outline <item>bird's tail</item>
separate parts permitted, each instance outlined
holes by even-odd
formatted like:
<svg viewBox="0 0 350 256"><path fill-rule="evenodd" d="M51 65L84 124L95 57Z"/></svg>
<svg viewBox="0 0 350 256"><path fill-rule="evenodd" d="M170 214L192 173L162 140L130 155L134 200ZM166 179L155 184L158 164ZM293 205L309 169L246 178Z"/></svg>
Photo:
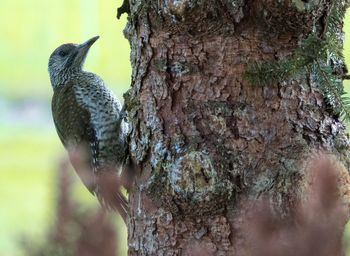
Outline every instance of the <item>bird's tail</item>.
<svg viewBox="0 0 350 256"><path fill-rule="evenodd" d="M122 217L125 223L129 212L128 201L126 197L122 194L121 189L122 185L121 178L115 170L106 168L98 168L91 167L91 163L89 155L85 152L87 152L84 147L80 147L73 150L69 150L69 154L71 162L74 168L81 179L90 192L97 196L102 206L108 209L112 209L118 212Z"/></svg>
<svg viewBox="0 0 350 256"><path fill-rule="evenodd" d="M112 209L116 211L120 214L123 219L125 223L129 213L129 208L128 201L121 191L121 185L122 183L118 174L114 172L108 171L104 171L100 170L96 175L96 186L95 193L99 200L102 206L108 209Z"/></svg>

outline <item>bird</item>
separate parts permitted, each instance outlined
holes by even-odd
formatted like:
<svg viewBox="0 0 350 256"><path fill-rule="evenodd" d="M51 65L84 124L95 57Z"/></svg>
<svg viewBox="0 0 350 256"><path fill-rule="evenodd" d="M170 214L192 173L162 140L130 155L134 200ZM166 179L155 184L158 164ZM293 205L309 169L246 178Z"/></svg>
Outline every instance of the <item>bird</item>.
<svg viewBox="0 0 350 256"><path fill-rule="evenodd" d="M88 190L97 197L103 207L116 210L121 216L125 222L128 215L128 201L121 191L121 171L126 161L128 124L125 118L125 112L120 103L113 93L99 76L83 69L85 60L92 45L98 40L100 36L96 36L81 44L66 43L55 49L49 57L48 70L53 91L51 106L54 124L58 135L63 145L67 149L69 157L73 167Z"/></svg>

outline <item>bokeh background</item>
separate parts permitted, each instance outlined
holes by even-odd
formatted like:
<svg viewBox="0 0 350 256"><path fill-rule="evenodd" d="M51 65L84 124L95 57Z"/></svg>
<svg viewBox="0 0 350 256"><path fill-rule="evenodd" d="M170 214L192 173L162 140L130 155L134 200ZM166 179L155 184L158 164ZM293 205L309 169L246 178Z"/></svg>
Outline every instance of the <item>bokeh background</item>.
<svg viewBox="0 0 350 256"><path fill-rule="evenodd" d="M52 51L62 43L71 42L80 43L96 35L102 36L92 48L86 62L86 69L99 74L120 99L129 86L131 71L129 60L130 47L123 35L126 19L125 14L120 21L116 19L116 9L122 4L122 0L15 0L0 0L0 149L0 256L26 255L20 246L19 240L24 236L37 240L43 239L52 221L55 209L57 170L61 158L65 156L65 152L57 136L51 119L50 102L52 91L47 71L48 58ZM96 201L78 180L74 186L74 197L85 205L95 205ZM345 25L346 38L345 49L345 57L350 64L350 13L347 13ZM123 233L119 237L121 246L126 246L126 237L125 228L117 218L118 229ZM348 240L349 227L343 240ZM345 88L349 90L349 85L346 81Z"/></svg>
<svg viewBox="0 0 350 256"><path fill-rule="evenodd" d="M85 65L86 69L100 75L120 99L129 86L131 73L129 58L130 49L127 41L122 34L127 20L124 14L120 21L116 19L117 8L122 4L122 0L0 0L0 190L0 256L22 255L19 241L23 235L36 241L41 239L50 227L55 209L57 170L60 159L66 155L56 134L51 117L51 99L52 91L47 70L48 59L52 51L62 43L73 42L79 43L99 34L100 38L91 49ZM74 196L85 204L96 204L96 201L78 180L74 187ZM124 236L118 236L126 246L125 228L121 225Z"/></svg>

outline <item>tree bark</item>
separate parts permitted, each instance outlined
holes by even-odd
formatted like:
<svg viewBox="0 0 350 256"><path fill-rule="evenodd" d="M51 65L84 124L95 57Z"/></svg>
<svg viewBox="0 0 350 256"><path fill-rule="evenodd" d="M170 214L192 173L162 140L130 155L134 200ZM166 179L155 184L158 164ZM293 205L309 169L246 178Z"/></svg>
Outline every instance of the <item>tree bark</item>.
<svg viewBox="0 0 350 256"><path fill-rule="evenodd" d="M328 108L322 96L310 79L311 74L301 74L281 82L262 87L249 83L244 75L249 64L280 60L291 55L302 39L315 30L321 34L331 6L336 5L346 9L346 1L318 0L301 1L297 0L276 1L272 0L129 0L130 12L125 34L131 44L132 87L125 96L125 100L131 125L130 150L132 159L139 169L129 195L131 210L128 226L129 255L255 255L246 241L244 220L255 206L247 203L261 198L266 198L272 213L282 219L288 219L304 197L306 165L314 152L322 151L334 155L344 171L348 169L349 145L344 126ZM337 253L341 253L340 244Z"/></svg>

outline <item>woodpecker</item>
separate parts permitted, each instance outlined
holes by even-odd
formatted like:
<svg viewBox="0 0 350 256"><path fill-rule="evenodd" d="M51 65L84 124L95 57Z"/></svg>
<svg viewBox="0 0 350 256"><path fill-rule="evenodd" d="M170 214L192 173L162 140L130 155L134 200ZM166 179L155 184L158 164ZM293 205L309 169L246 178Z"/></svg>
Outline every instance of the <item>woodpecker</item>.
<svg viewBox="0 0 350 256"><path fill-rule="evenodd" d="M99 35L81 44L64 44L55 49L49 58L48 69L53 90L52 105L52 114L57 133L64 146L67 150L72 164L79 177L92 194L96 195L102 206L118 211L125 221L128 214L128 204L127 200L120 190L120 172L126 160L126 137L128 125L124 118L124 112L119 101L107 87L102 79L98 75L82 70L85 60L90 48L97 40Z"/></svg>

